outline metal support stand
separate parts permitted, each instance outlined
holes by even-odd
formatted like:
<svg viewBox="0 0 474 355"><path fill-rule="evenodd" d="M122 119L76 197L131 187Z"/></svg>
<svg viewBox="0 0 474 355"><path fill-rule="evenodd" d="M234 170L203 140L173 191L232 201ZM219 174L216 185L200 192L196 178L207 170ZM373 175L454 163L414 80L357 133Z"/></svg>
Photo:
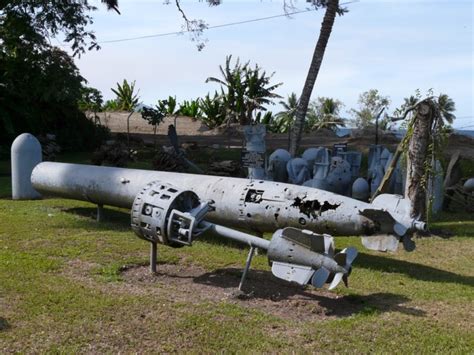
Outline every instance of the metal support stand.
<svg viewBox="0 0 474 355"><path fill-rule="evenodd" d="M153 273L153 274L157 272L157 242L151 242L150 253L150 272Z"/></svg>
<svg viewBox="0 0 474 355"><path fill-rule="evenodd" d="M249 253L247 258L246 265L243 272L239 286L239 290L242 291L243 284L246 278L254 253L256 249L256 247L252 246L251 245Z"/></svg>
<svg viewBox="0 0 474 355"><path fill-rule="evenodd" d="M96 218L97 222L102 222L104 217L104 211L103 206L102 204L98 204L97 207L97 214Z"/></svg>

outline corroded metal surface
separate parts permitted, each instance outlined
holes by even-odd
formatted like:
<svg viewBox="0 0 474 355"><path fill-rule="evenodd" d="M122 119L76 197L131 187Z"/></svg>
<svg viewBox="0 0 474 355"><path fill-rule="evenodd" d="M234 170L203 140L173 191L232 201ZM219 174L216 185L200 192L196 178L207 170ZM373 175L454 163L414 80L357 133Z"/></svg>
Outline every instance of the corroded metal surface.
<svg viewBox="0 0 474 355"><path fill-rule="evenodd" d="M38 165L32 173L32 181L34 188L43 194L88 201L99 204L130 208L136 196L146 184L156 180L172 184L182 189L193 191L202 200L212 200L215 210L209 213L206 219L212 222L255 232L274 232L277 228L292 227L307 229L317 233L325 233L337 235L372 235L391 234L401 238L397 231L407 233L414 228L419 228L408 215L405 201L400 196L390 195L381 195L370 204L326 191L308 187L268 181L177 173L59 163L45 162Z"/></svg>

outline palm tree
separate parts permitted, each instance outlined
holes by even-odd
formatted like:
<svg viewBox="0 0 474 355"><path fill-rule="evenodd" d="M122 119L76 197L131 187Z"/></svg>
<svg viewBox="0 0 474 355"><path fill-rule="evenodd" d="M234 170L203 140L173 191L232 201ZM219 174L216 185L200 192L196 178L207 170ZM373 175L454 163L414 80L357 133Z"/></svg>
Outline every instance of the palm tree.
<svg viewBox="0 0 474 355"><path fill-rule="evenodd" d="M432 175L432 167L435 161L442 153L442 149L444 134L450 123L452 123L455 117L453 113L455 109L454 101L444 94L441 94L436 98L432 96L420 101L413 106L407 109L407 112L413 111L413 116L410 122L407 136L409 137L407 157L407 179L405 192L405 196L410 200L411 204L410 214L412 218L418 218L422 220L426 220L427 214L427 183Z"/></svg>
<svg viewBox="0 0 474 355"><path fill-rule="evenodd" d="M315 6L326 7L326 11L321 25L320 34L314 51L313 56L296 112L295 121L290 144L290 155L295 156L300 144L301 138L305 123L305 119L310 99L319 71L324 55L325 51L333 26L336 14L342 15L346 10L339 7L339 0L317 0L312 2Z"/></svg>
<svg viewBox="0 0 474 355"><path fill-rule="evenodd" d="M343 105L340 101L335 99L323 97L319 97L316 101L310 103L307 115L307 130L329 129L333 131L337 130L338 126L345 127L345 121L339 115L340 110Z"/></svg>
<svg viewBox="0 0 474 355"><path fill-rule="evenodd" d="M135 81L129 83L125 78L122 84L117 83L117 88L115 89L111 88L112 92L114 92L116 96L116 99L119 109L125 111L129 112L127 119L127 143L129 149L130 147L130 132L129 123L131 115L133 114L139 102L139 98L138 93L140 91L135 92Z"/></svg>
<svg viewBox="0 0 474 355"><path fill-rule="evenodd" d="M275 118L276 118L275 123L278 127L278 133L286 133L290 132L293 125L296 111L298 104L298 99L297 94L293 92L287 97L286 101L280 101L279 103L283 106L284 110L277 113Z"/></svg>

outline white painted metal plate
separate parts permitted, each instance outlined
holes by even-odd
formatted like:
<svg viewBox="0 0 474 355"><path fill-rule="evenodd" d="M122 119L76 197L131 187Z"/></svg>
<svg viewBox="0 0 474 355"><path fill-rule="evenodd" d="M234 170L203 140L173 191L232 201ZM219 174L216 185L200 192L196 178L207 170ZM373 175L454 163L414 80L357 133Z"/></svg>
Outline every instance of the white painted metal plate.
<svg viewBox="0 0 474 355"><path fill-rule="evenodd" d="M273 262L272 267L272 271L273 275L284 280L297 283L301 285L304 285L308 283L310 279L314 272L314 270L310 267L284 263L280 262Z"/></svg>

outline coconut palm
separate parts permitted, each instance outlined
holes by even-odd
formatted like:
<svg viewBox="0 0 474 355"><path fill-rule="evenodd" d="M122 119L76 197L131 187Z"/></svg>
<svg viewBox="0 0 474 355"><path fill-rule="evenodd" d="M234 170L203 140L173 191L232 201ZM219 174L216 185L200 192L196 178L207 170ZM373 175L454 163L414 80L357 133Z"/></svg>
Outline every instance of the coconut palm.
<svg viewBox="0 0 474 355"><path fill-rule="evenodd" d="M343 106L342 102L336 99L328 98L319 96L317 100L310 103L307 115L306 126L308 131L314 130L325 129L329 129L335 132L339 126L345 127L345 121L339 115L340 110Z"/></svg>
<svg viewBox="0 0 474 355"><path fill-rule="evenodd" d="M287 97L286 101L280 101L280 104L283 106L284 110L277 113L276 116L275 123L278 127L278 133L285 133L290 132L293 125L296 111L298 104L298 99L297 94L293 92Z"/></svg>
<svg viewBox="0 0 474 355"><path fill-rule="evenodd" d="M300 144L302 134L305 124L305 119L307 112L310 99L319 71L324 55L325 51L333 26L336 14L342 15L346 10L339 7L339 0L313 0L312 2L315 7L326 7L326 11L321 26L319 37L315 48L310 66L296 112L294 127L292 134L290 148L290 152L292 156L295 156Z"/></svg>
<svg viewBox="0 0 474 355"><path fill-rule="evenodd" d="M417 101L414 105L410 105L415 101L413 97L404 100L406 106L404 117L411 112L411 117L408 124L408 132L406 138L408 147L407 152L407 178L405 195L411 202L410 215L414 218L426 220L427 214L427 183L431 178L433 173L432 169L436 159L439 159L442 154L442 148L446 131L455 118L453 113L455 109L454 101L444 94L441 94L437 97L431 96L421 100L419 96Z"/></svg>

